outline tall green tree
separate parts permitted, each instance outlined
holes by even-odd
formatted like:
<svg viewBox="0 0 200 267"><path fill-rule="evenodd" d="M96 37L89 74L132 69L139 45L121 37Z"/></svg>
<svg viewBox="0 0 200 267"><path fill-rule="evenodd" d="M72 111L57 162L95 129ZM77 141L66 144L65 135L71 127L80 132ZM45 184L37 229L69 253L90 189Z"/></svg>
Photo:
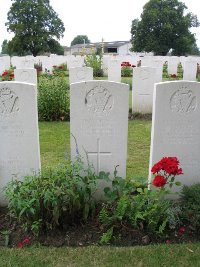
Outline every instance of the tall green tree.
<svg viewBox="0 0 200 267"><path fill-rule="evenodd" d="M51 52L51 44L55 41L54 37L59 40L61 36L62 37L65 30L63 23L51 6L49 0L12 0L12 4L7 17L8 21L6 24L8 32L14 32L15 36L13 38L9 43L9 47L12 48L12 52L17 52L22 55L24 51L29 51L35 56L43 52Z"/></svg>
<svg viewBox="0 0 200 267"><path fill-rule="evenodd" d="M1 54L8 54L8 40L5 39L2 44L1 47Z"/></svg>
<svg viewBox="0 0 200 267"><path fill-rule="evenodd" d="M87 35L77 35L73 40L71 43L71 47L72 45L81 44L85 44L90 43L90 40L89 40Z"/></svg>
<svg viewBox="0 0 200 267"><path fill-rule="evenodd" d="M139 52L143 51L148 52L153 52L157 55L166 55L171 48L174 55L184 55L190 52L194 46L196 42L195 35L190 32L190 27L198 27L199 23L197 17L191 13L184 14L187 8L185 4L177 0L150 0L144 5L140 20L135 19L132 23L131 34L131 38L133 45L133 50Z"/></svg>

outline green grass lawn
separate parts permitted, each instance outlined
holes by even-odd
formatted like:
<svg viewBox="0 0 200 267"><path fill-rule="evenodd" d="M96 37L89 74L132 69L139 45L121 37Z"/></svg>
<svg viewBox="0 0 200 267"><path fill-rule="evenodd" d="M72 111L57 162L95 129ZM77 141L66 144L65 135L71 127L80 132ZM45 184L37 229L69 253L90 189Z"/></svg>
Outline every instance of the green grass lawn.
<svg viewBox="0 0 200 267"><path fill-rule="evenodd" d="M59 163L64 162L65 158L69 158L70 154L70 129L69 122L39 122L40 134L40 139L41 157L42 167L56 166ZM142 177L140 176L147 177L148 171L148 167L150 148L150 140L151 122L144 120L134 120L129 122L129 126L128 133L129 131L128 142L127 170L127 178Z"/></svg>
<svg viewBox="0 0 200 267"><path fill-rule="evenodd" d="M0 249L0 267L166 267L189 267L187 266L196 267L200 266L199 256L200 252L200 243L194 244L170 245L158 245L138 247L99 247L95 246L74 248L48 248L44 247L34 248L29 248L21 250L13 249Z"/></svg>

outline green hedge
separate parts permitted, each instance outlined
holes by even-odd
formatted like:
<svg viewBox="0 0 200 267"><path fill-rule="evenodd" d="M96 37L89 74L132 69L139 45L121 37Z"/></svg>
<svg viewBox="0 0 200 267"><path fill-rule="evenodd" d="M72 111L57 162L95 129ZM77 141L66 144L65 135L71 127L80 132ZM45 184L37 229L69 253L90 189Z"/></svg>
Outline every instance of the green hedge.
<svg viewBox="0 0 200 267"><path fill-rule="evenodd" d="M38 112L39 120L42 121L50 121L69 120L70 106L69 85L66 80L65 78L57 77L46 78L44 77L40 77L39 79L38 92Z"/></svg>

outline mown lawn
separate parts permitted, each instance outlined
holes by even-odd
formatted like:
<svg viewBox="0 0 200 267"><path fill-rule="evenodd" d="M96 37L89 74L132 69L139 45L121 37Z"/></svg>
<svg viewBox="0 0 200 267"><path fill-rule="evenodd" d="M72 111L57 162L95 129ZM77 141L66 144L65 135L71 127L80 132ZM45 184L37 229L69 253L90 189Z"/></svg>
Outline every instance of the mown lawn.
<svg viewBox="0 0 200 267"><path fill-rule="evenodd" d="M194 244L170 245L152 245L140 247L97 247L97 246L73 248L49 248L45 247L29 248L21 250L13 249L0 249L0 266L3 267L166 267L189 267L187 266L196 267L200 266L199 253L200 255L200 243Z"/></svg>
<svg viewBox="0 0 200 267"><path fill-rule="evenodd" d="M70 126L69 122L39 122L40 134L40 141L41 155L42 167L55 166L59 163L63 162L65 159L70 157ZM146 120L133 120L129 122L128 148L127 165L127 178L143 177L147 177L148 172L148 168L150 145L150 140L151 122Z"/></svg>

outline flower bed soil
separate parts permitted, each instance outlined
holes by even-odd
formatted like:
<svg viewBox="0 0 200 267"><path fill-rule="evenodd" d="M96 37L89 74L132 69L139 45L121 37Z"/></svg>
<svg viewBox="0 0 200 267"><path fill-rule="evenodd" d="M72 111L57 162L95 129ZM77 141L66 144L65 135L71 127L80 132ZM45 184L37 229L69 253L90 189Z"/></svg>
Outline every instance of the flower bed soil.
<svg viewBox="0 0 200 267"><path fill-rule="evenodd" d="M80 246L99 245L100 238L105 230L99 225L97 217L84 224L79 223L75 224L68 225L64 225L63 229L59 229L45 233L41 234L37 237L23 230L21 226L14 220L10 218L5 208L0 208L0 246L5 246L5 231L10 230L8 247L19 247L36 245L40 244L41 245L55 247L68 246ZM145 233L142 229L136 230L127 225L120 225L115 228L113 237L109 244L115 246L126 246L145 245L152 244L165 243L169 244L174 243L193 242L200 241L200 233L196 233L192 232L189 226L184 227L185 230L183 232L172 231L168 233L162 237ZM24 244L23 246L19 246L19 244ZM29 240L29 242L22 242L25 241Z"/></svg>

